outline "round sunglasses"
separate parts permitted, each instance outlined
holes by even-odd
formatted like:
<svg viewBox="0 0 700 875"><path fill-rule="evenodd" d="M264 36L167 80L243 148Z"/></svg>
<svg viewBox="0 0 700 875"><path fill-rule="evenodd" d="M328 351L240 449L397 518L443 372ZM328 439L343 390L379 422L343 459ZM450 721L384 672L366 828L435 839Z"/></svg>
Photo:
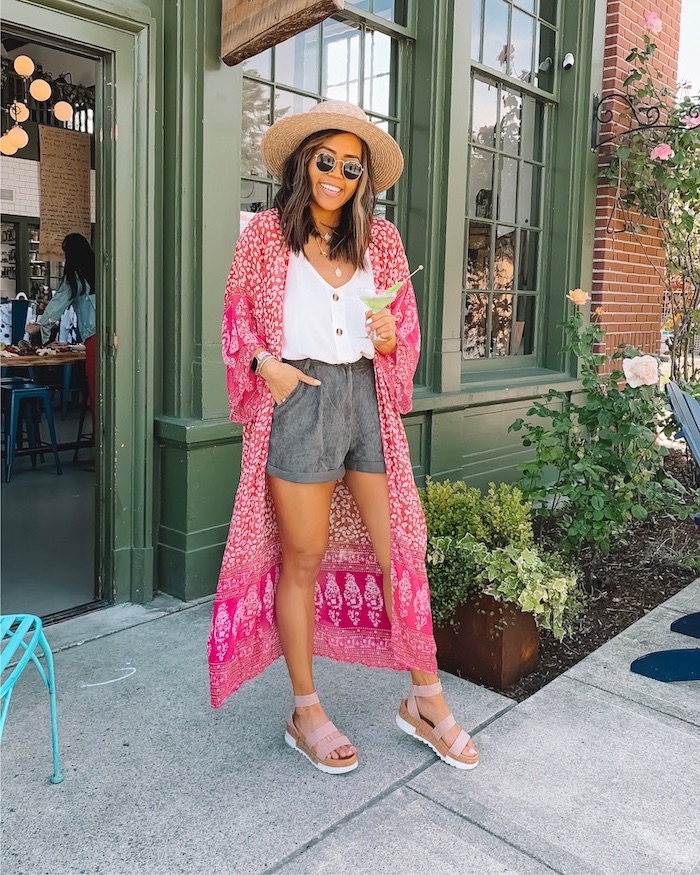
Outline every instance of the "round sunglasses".
<svg viewBox="0 0 700 875"><path fill-rule="evenodd" d="M359 179L364 171L362 164L355 160L348 160L338 159L330 153L322 152L318 152L315 156L316 167L323 173L330 173L338 162L342 165L342 172L345 178L351 181Z"/></svg>

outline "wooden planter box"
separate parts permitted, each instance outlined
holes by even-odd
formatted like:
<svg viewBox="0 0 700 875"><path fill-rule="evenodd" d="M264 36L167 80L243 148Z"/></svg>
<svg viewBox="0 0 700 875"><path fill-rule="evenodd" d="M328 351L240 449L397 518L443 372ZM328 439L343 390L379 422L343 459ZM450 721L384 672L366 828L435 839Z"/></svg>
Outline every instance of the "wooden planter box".
<svg viewBox="0 0 700 875"><path fill-rule="evenodd" d="M506 688L534 670L538 663L538 630L531 614L523 612L513 604L496 601L493 597L482 594L471 598L455 610L455 624L435 628L438 664L441 669L464 678L499 689Z"/></svg>

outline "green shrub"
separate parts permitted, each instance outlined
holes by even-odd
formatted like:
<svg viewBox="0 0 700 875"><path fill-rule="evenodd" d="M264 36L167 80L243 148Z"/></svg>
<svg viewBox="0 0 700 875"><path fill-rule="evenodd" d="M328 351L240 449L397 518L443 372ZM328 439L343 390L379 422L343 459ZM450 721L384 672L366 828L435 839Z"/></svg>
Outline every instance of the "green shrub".
<svg viewBox="0 0 700 875"><path fill-rule="evenodd" d="M461 481L434 482L429 477L426 487L420 493L425 513L428 533L427 569L430 585L433 616L436 625L443 626L453 621L455 610L473 594L482 592L502 601L512 602L533 615L538 626L550 629L558 639L571 632L571 625L581 606L581 596L575 572L556 553L549 553L534 545L531 505L516 485L490 483L486 497L476 488L468 487Z"/></svg>

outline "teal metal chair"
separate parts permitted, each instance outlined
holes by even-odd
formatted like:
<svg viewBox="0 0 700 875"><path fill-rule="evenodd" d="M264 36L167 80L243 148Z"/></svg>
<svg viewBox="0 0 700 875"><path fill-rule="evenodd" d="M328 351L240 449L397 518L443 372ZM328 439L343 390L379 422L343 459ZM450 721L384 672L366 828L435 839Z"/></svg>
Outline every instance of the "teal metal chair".
<svg viewBox="0 0 700 875"><path fill-rule="evenodd" d="M0 658L0 676L9 671L7 678L3 679L0 688L0 700L2 707L0 714L0 740L3 732L12 692L15 684L30 660L34 662L45 685L49 690L52 734L53 766L53 774L50 778L51 783L57 784L62 782L64 778L60 770L59 757L55 680L54 675L53 655L44 635L41 619L35 615L23 614L0 616L0 641L3 649ZM45 671L36 652L38 646L42 649L46 662ZM18 655L18 661L12 666L13 660Z"/></svg>

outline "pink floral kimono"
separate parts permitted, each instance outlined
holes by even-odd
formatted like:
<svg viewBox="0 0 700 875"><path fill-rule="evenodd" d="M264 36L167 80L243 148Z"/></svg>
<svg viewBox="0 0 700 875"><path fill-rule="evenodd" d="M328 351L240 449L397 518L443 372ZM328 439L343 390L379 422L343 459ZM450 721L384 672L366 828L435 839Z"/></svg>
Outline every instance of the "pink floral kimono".
<svg viewBox="0 0 700 875"><path fill-rule="evenodd" d="M274 615L275 588L280 572L281 552L273 505L267 483L266 467L274 401L264 380L251 372L250 363L256 348L263 347L280 357L282 348L283 302L289 255L280 228L276 209L256 215L239 239L227 284L222 333L232 420L244 424L241 475L215 599L208 648L212 705L218 707L247 680L255 677L282 654ZM367 532L347 488L339 481L332 500L329 543L316 584L315 654L376 667L437 671L425 562L426 534L422 509L413 478L408 445L400 416L412 408L412 381L419 355L420 334L414 295L410 281L403 286L391 308L396 317L397 347L392 355L377 354L374 359L377 393L390 501L392 603L394 622L390 625L384 604L381 572ZM377 288L387 288L408 276L409 270L398 230L385 219L373 220L369 256Z"/></svg>

